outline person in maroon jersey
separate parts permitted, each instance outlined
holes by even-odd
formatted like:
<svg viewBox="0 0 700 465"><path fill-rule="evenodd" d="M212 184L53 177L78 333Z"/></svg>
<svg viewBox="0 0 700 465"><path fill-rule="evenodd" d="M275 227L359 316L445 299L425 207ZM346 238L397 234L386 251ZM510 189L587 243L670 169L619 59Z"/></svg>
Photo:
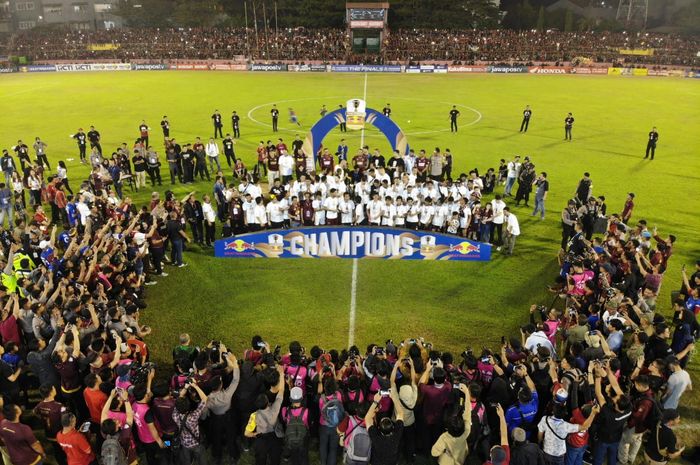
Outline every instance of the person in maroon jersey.
<svg viewBox="0 0 700 465"><path fill-rule="evenodd" d="M231 230L234 235L242 234L246 231L244 217L244 213L242 203L238 191L234 191L233 196L229 204L229 214Z"/></svg>
<svg viewBox="0 0 700 465"><path fill-rule="evenodd" d="M289 150L288 149L282 138L278 138L278 142L276 145L276 149L278 153L281 153L283 151L287 152Z"/></svg>
<svg viewBox="0 0 700 465"><path fill-rule="evenodd" d="M40 386L39 392L43 400L37 404L33 410L34 414L42 420L46 439L52 446L53 455L59 465L67 465L66 456L63 450L56 442L56 435L61 429L61 415L67 411L66 407L55 400L56 390L54 386L50 384L44 384Z"/></svg>
<svg viewBox="0 0 700 465"><path fill-rule="evenodd" d="M333 157L327 149L325 149L319 161L322 173L328 175L332 173L334 166L334 162Z"/></svg>
<svg viewBox="0 0 700 465"><path fill-rule="evenodd" d="M352 160L353 164L353 167L358 169L361 174L367 169L369 161L368 155L363 151L358 152L358 154L354 156Z"/></svg>
<svg viewBox="0 0 700 465"><path fill-rule="evenodd" d="M313 226L315 213L312 200L311 193L307 191L304 194L304 199L301 203L302 222L304 226Z"/></svg>
<svg viewBox="0 0 700 465"><path fill-rule="evenodd" d="M288 210L288 215L290 220L290 224L292 228L296 228L301 226L302 222L301 217L302 212L301 205L297 196L291 196L291 203Z"/></svg>
<svg viewBox="0 0 700 465"><path fill-rule="evenodd" d="M295 163L296 177L298 181L301 177L307 173L307 157L303 150L296 151L293 156Z"/></svg>
<svg viewBox="0 0 700 465"><path fill-rule="evenodd" d="M430 166L430 160L427 158L425 150L420 150L419 155L420 156L416 159L417 179L418 182L425 182L427 178L428 170Z"/></svg>
<svg viewBox="0 0 700 465"><path fill-rule="evenodd" d="M259 175L262 175L264 170L264 175L267 176L268 172L268 168L266 162L267 162L268 152L264 142L260 141L258 146L256 150L257 154L257 167Z"/></svg>
<svg viewBox="0 0 700 465"><path fill-rule="evenodd" d="M81 357L78 327L73 324L67 324L65 328L64 333L59 340L52 356L52 361L59 375L61 382L61 393L63 398L72 411L79 413L80 418L87 418L89 414L82 393L82 383L80 377L79 358Z"/></svg>
<svg viewBox="0 0 700 465"><path fill-rule="evenodd" d="M14 404L8 404L3 407L3 414L5 419L0 422L0 440L2 440L9 453L12 465L31 465L40 463L47 457L40 442L37 440L29 426L20 423L21 408Z"/></svg>
<svg viewBox="0 0 700 465"><path fill-rule="evenodd" d="M280 176L279 169L279 152L275 149L271 149L273 150L268 151L267 159L268 177L268 182L272 184L276 178L277 180Z"/></svg>

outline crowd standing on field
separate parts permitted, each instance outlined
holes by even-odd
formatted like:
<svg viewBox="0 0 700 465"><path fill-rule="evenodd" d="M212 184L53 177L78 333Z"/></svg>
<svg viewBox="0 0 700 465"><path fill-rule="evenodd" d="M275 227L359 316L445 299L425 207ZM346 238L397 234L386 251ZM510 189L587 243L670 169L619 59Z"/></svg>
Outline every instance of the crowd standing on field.
<svg viewBox="0 0 700 465"><path fill-rule="evenodd" d="M496 63L518 62L527 63L552 62L570 62L583 59L603 63L698 66L698 41L695 37L656 33L535 31L494 30L400 29L390 31L385 37L381 53L376 55L352 53L350 34L344 29L322 29L284 28L274 32L240 28L196 28L146 29L130 28L94 31L62 30L21 31L11 37L6 47L7 55L26 56L33 60L75 60L108 59L116 60L211 59L237 60L241 58L261 61L290 60L393 63L406 63L427 60L438 60L459 63L487 62ZM655 53L647 55L620 55L619 49L653 49ZM90 50L91 44L109 44L99 50Z"/></svg>
<svg viewBox="0 0 700 465"><path fill-rule="evenodd" d="M673 430L681 421L678 409L693 386L685 368L694 351L700 308L700 261L691 275L683 268L683 289L671 292L674 314L669 320L655 310L676 237L661 235L639 218L630 192L620 213L609 213L604 196L595 196L591 174L585 173L562 213L561 272L552 287L553 302L546 306L533 305L519 335L454 355L418 337L377 341L367 346L338 350L292 342L284 350L256 335L239 358L220 340L194 342L183 332L173 350L172 365L154 366L148 340L154 329L140 321L147 309L147 286L168 275L165 263L182 268L185 242L213 243L219 222L225 234L306 225L376 225L440 231L496 244L511 254L520 228L513 210L522 203L543 219L549 182L529 157L516 156L481 175L477 169L454 177L449 149L386 156L365 146L353 154L342 141L335 153L324 147L313 158L304 153L302 139L260 143L256 165L247 168L235 152L235 139L228 135L181 145L170 135L170 123L165 115L161 123L165 157L151 146L150 126L141 121L137 143L116 148L110 157L97 128L72 133L80 160L92 168L88 179L71 189L65 162L48 167L49 142L36 138L32 149L20 140L0 158L5 183L0 183L0 337L1 449L5 465L36 465L51 456L60 464L235 463L249 452L257 465L278 465L283 457L297 465L308 464L310 450L317 450L321 464L381 465L435 458L442 465L463 464L468 458L490 464L569 465L633 464L638 456L655 465L674 459L684 451ZM148 205L136 206L124 191L160 187L170 173L170 184L215 181L210 195L188 195L182 200L154 192ZM42 425L45 441L38 441L29 425ZM221 136L222 117L215 112L211 120Z"/></svg>

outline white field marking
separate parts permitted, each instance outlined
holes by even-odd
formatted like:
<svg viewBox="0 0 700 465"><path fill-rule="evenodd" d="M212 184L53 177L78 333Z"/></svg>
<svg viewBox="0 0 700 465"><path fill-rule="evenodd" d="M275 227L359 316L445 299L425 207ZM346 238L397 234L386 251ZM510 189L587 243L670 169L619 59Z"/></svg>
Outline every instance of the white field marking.
<svg viewBox="0 0 700 465"><path fill-rule="evenodd" d="M267 128L272 128L271 124L264 123L254 118L252 114L261 108L277 103L285 103L302 101L332 99L337 98L344 98L336 95L329 97L312 97L295 99L279 100L274 102L270 102L258 105L252 108L247 114L247 118L254 123ZM393 99L416 101L423 101L448 105L456 105L457 107L466 109L476 114L476 119L466 124L460 125L462 127L468 127L479 123L483 117L482 113L478 110L472 107L466 105L447 102L435 102L429 99L413 98L396 97ZM404 132L405 136L420 135L448 132L449 128L411 132ZM363 129L361 137L377 137L384 138L383 134L368 133L366 136ZM299 129L290 129L279 126L279 131L284 131L290 133L299 133ZM363 138L361 145L364 145Z"/></svg>
<svg viewBox="0 0 700 465"><path fill-rule="evenodd" d="M353 258L351 286L351 294L349 316L348 343L348 348L354 345L356 314L356 297L357 285L358 263L358 258ZM363 99L366 105L368 76L365 72L364 81ZM361 131L361 141L360 148L364 145L365 130L364 127Z"/></svg>
<svg viewBox="0 0 700 465"><path fill-rule="evenodd" d="M356 311L356 295L357 285L358 263L358 259L354 257L353 262L352 272L351 287L351 292L350 307L349 318L348 341L348 349L354 344L355 331Z"/></svg>

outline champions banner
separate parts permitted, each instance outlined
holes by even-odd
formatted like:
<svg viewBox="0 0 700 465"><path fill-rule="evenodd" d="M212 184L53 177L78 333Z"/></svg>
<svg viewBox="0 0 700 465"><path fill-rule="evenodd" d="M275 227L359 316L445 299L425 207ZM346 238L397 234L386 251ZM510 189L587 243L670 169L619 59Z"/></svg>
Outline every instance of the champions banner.
<svg viewBox="0 0 700 465"><path fill-rule="evenodd" d="M346 258L406 260L438 260L489 261L491 254L491 245L467 240L458 236L430 232L380 227L311 227L286 230L272 230L245 234L215 241L215 256L222 258Z"/></svg>

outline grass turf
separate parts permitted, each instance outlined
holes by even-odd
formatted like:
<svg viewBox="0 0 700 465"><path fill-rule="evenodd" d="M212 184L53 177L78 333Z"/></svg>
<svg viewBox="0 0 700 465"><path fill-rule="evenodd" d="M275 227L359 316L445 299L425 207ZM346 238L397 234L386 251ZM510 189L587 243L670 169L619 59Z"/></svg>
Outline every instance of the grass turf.
<svg viewBox="0 0 700 465"><path fill-rule="evenodd" d="M390 101L393 119L407 132L410 145L415 149L450 148L454 155L453 176L477 166L482 171L515 154L530 155L539 171L548 171L550 186L545 222L529 216L531 209L514 207L522 229L513 257L503 258L496 253L489 263L412 262L361 260L358 267L356 341L359 345L421 334L440 347L459 353L466 347L495 346L501 335L512 335L527 318L528 304L552 300L546 289L557 273L555 257L560 241L559 213L585 170L592 174L594 195L606 195L609 212L620 211L627 192L636 192L634 220L645 218L650 226L679 237L663 285L658 309L669 314L669 293L680 286L680 265L691 265L700 255L697 187L699 167L700 91L696 80L592 76L468 75L369 75L367 90L368 107L380 109ZM0 77L0 141L8 149L19 137L29 144L39 134L48 144L49 161L72 158L67 167L74 191L88 170L78 163L77 148L68 135L93 123L102 134L102 146L109 154L120 142L134 142L142 118L152 126L151 143L160 149L160 118L169 115L172 135L181 143L212 135L211 115L218 107L230 132L230 111L237 110L243 121L236 152L250 167L254 162L257 142L282 136L289 145L296 132L302 135L318 118L322 103L331 109L351 98L363 96L363 75L260 73L143 72L115 73L6 75ZM157 360L165 363L180 331L187 331L200 343L216 337L240 352L257 333L273 344L298 339L305 345L341 348L347 344L352 260L216 260L210 251L193 246L185 253L186 269L166 268L170 275L150 289L144 320L156 328L149 341ZM643 160L646 134L654 124L660 132L656 161ZM211 183L171 187L166 167L160 192L172 188L180 198L188 191L211 192ZM459 134L449 134L448 112L452 104L462 105ZM575 114L574 142L563 142L563 118L569 110ZM685 394L683 414L700 419L698 395ZM366 131L366 142L388 154L389 143L374 129ZM528 134L518 134L522 108L528 103L534 111ZM269 111L274 101L282 111L279 134L269 130ZM294 107L304 125L299 131L286 122L286 108ZM360 132L343 134L352 150L360 144ZM129 194L140 204L147 201L151 188ZM334 130L324 143L334 149L342 135ZM698 385L698 366L693 362L691 372Z"/></svg>

